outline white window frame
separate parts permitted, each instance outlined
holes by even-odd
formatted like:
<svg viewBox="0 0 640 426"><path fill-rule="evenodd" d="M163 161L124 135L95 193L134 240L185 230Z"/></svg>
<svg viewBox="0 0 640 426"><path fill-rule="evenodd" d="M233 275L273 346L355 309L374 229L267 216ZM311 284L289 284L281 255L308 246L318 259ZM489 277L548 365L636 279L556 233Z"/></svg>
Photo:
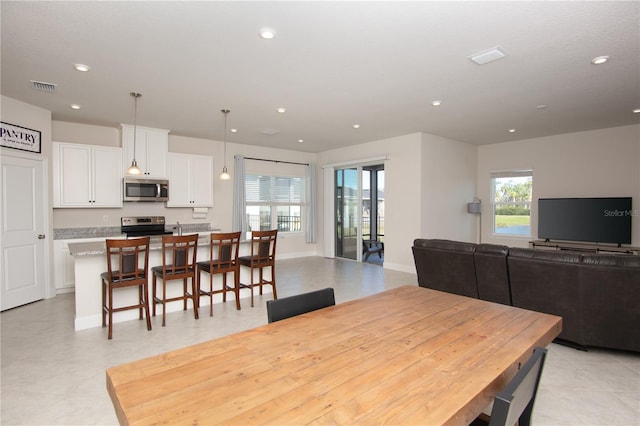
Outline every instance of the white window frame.
<svg viewBox="0 0 640 426"><path fill-rule="evenodd" d="M270 210L270 216L271 220L270 229L278 229L279 232L290 234L302 234L305 230L304 226L305 202L305 176L290 176L278 174L256 173L246 173L245 178L245 200L246 208L245 215L250 207L257 207L268 206ZM275 179L299 179L299 201L291 198L287 201L282 201L274 200L275 195L273 190L275 187ZM300 212L299 223L296 230L290 230L282 231L279 227L277 209L282 206L289 207L299 207ZM252 200L252 195L250 189L246 187L248 180L256 176L264 178L269 178L271 181L270 200ZM247 237L249 237L251 232L251 222L247 217Z"/></svg>
<svg viewBox="0 0 640 426"><path fill-rule="evenodd" d="M491 221L491 229L493 237L517 237L530 239L533 232L532 214L533 202L533 169L526 169L524 170L513 170L490 173ZM497 208L504 205L527 205L528 203L530 210L529 234L507 233L502 233L496 232L496 215L495 213ZM532 183L532 189L531 200L525 202L521 201L499 202L495 202L496 190L496 179L501 179L518 178L521 177L531 177Z"/></svg>

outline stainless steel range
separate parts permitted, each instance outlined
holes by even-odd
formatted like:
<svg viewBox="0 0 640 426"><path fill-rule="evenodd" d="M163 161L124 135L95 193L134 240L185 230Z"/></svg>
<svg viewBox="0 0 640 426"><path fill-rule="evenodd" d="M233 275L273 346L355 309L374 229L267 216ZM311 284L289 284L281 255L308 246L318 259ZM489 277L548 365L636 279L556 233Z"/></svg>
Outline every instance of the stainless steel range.
<svg viewBox="0 0 640 426"><path fill-rule="evenodd" d="M151 236L156 235L171 234L174 232L165 230L165 216L146 216L144 217L121 217L121 232L126 234L129 237Z"/></svg>

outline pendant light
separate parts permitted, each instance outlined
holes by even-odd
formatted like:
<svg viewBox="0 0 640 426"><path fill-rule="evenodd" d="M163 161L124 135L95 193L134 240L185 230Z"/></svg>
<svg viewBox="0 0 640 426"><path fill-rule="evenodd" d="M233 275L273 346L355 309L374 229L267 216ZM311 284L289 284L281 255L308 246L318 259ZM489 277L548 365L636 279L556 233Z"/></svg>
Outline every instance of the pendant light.
<svg viewBox="0 0 640 426"><path fill-rule="evenodd" d="M133 149L133 159L131 165L127 170L127 174L132 175L137 175L141 174L141 171L137 164L135 157L136 153L136 145L137 123L137 106L138 98L142 96L140 93L134 92L129 93L134 99L134 114Z"/></svg>
<svg viewBox="0 0 640 426"><path fill-rule="evenodd" d="M226 139L227 120L227 116L230 111L231 110L226 109L222 109L221 111L224 115L224 131L223 135L224 149L224 163L223 170L220 176L221 181L222 180L229 180L231 177L229 173L228 172L226 164L226 150L227 146Z"/></svg>

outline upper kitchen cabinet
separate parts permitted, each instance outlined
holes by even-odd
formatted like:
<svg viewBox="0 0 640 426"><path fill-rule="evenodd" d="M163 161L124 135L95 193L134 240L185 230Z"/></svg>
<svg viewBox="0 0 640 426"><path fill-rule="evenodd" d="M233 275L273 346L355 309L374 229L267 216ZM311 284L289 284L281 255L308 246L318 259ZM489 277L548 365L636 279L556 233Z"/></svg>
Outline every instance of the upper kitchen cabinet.
<svg viewBox="0 0 640 426"><path fill-rule="evenodd" d="M134 177L147 178L167 178L167 170L168 136L169 130L151 128L136 126L136 151L134 156L134 125L121 124L122 128L122 143L124 155L124 175L134 157L143 174Z"/></svg>
<svg viewBox="0 0 640 426"><path fill-rule="evenodd" d="M213 164L212 157L208 156L173 153L171 151L168 155L168 173L170 185L169 190L169 200L166 207L213 207Z"/></svg>
<svg viewBox="0 0 640 426"><path fill-rule="evenodd" d="M54 198L53 207L61 208L122 207L122 152L121 148L78 144L54 142L52 155L53 163L53 188Z"/></svg>

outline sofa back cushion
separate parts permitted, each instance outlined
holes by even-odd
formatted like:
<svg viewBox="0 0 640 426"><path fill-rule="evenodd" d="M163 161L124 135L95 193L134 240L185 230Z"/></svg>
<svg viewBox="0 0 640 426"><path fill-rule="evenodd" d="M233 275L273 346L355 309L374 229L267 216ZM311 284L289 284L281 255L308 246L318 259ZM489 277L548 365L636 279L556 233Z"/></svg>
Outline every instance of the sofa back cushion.
<svg viewBox="0 0 640 426"><path fill-rule="evenodd" d="M581 254L521 248L509 248L508 264L513 306L560 316L563 318L563 330L559 338L585 346L583 331L583 318L579 277L579 272L581 265Z"/></svg>
<svg viewBox="0 0 640 426"><path fill-rule="evenodd" d="M461 295L478 298L474 258L475 244L445 240L431 239L416 239L412 247L419 285L424 287Z"/></svg>
<svg viewBox="0 0 640 426"><path fill-rule="evenodd" d="M474 256L478 294L480 299L507 305L512 305L507 261L507 256L509 252L509 248L503 245L485 244L479 244L476 248Z"/></svg>
<svg viewBox="0 0 640 426"><path fill-rule="evenodd" d="M582 265L580 269L580 279L582 294L582 303L584 318L584 336L588 344L604 347L636 351L640 351L640 256L592 255L584 255Z"/></svg>

